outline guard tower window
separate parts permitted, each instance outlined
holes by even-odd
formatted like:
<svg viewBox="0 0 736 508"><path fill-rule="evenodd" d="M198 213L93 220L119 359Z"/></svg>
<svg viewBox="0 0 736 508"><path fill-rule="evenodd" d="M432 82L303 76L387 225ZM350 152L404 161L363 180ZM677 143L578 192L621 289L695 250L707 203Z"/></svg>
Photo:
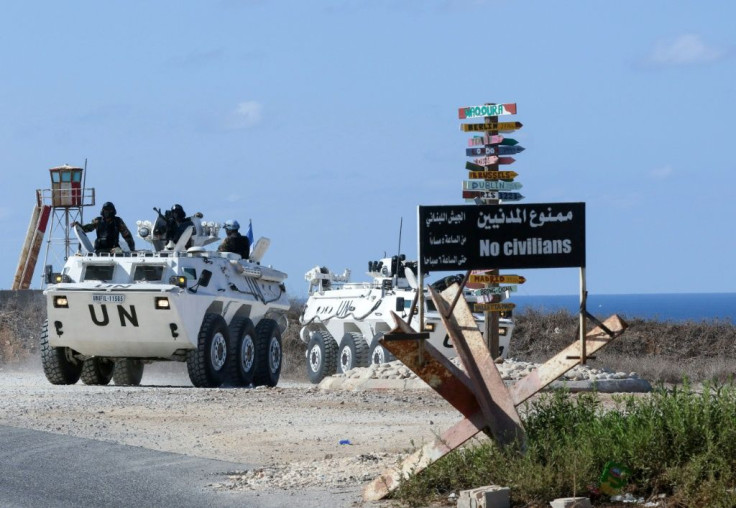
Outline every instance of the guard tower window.
<svg viewBox="0 0 736 508"><path fill-rule="evenodd" d="M84 275L83 280L91 280L108 281L112 280L114 271L114 265L109 265L87 265L85 271Z"/></svg>
<svg viewBox="0 0 736 508"><path fill-rule="evenodd" d="M135 267L134 276L134 281L159 281L162 279L164 266L146 265L139 265Z"/></svg>

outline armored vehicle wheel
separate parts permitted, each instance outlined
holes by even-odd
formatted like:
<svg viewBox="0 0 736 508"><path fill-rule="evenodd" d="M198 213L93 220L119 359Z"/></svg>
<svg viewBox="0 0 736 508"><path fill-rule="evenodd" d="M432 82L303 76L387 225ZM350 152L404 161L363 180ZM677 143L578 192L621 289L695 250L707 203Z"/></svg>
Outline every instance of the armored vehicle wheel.
<svg viewBox="0 0 736 508"><path fill-rule="evenodd" d="M256 327L255 340L255 369L253 382L255 386L265 385L273 387L277 385L279 379L282 363L282 351L280 330L276 322L271 319L262 319Z"/></svg>
<svg viewBox="0 0 736 508"><path fill-rule="evenodd" d="M86 359L83 363L81 373L81 378L84 384L91 385L107 385L111 381L115 364L112 360L94 357Z"/></svg>
<svg viewBox="0 0 736 508"><path fill-rule="evenodd" d="M115 360L115 367L113 371L113 380L116 386L138 386L140 385L144 369L144 365L142 361L137 359L126 358L124 359Z"/></svg>
<svg viewBox="0 0 736 508"><path fill-rule="evenodd" d="M392 361L396 360L395 356L386 349L376 340L375 343L371 349L370 358L371 364L375 364L378 365L384 363L388 363Z"/></svg>
<svg viewBox="0 0 736 508"><path fill-rule="evenodd" d="M341 373L345 373L350 370L357 367L367 367L370 361L369 350L367 343L360 333L348 332L343 336L338 357L338 367Z"/></svg>
<svg viewBox="0 0 736 508"><path fill-rule="evenodd" d="M230 374L231 382L236 386L248 386L253 382L256 368L256 330L251 320L247 318L235 318L229 326L231 342L230 367Z"/></svg>
<svg viewBox="0 0 736 508"><path fill-rule="evenodd" d="M190 350L187 354L187 366L190 379L195 387L219 387L223 382L225 377L228 351L229 331L224 318L218 314L212 313L206 313L198 335L198 347L194 350Z"/></svg>
<svg viewBox="0 0 736 508"><path fill-rule="evenodd" d="M313 333L308 345L307 350L307 373L310 380L313 384L317 384L325 377L335 374L337 369L337 359L338 347L336 341L327 331Z"/></svg>
<svg viewBox="0 0 736 508"><path fill-rule="evenodd" d="M67 385L74 384L79 380L82 369L82 363L71 360L67 357L68 348L62 348L50 347L48 339L48 319L43 323L40 342L43 369L46 377L49 382L56 385Z"/></svg>

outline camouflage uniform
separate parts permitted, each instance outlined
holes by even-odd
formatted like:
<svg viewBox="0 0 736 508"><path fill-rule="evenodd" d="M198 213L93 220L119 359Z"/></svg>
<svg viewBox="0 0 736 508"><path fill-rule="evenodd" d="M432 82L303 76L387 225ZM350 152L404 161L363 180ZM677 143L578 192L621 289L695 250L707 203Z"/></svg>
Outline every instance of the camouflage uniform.
<svg viewBox="0 0 736 508"><path fill-rule="evenodd" d="M243 259L247 259L250 254L250 242L248 237L243 236L237 231L230 231L218 248L218 252L231 252L239 254Z"/></svg>
<svg viewBox="0 0 736 508"><path fill-rule="evenodd" d="M97 253L104 252L109 252L114 248L119 247L119 236L122 235L132 252L136 249L132 234L120 217L113 216L109 221L98 215L90 224L80 225L85 233L96 231L97 235L95 242L95 250Z"/></svg>

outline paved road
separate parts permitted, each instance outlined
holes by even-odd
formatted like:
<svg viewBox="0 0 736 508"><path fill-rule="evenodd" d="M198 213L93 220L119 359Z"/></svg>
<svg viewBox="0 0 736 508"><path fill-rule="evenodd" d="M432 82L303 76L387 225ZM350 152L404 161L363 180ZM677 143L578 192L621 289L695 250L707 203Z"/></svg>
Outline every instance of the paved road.
<svg viewBox="0 0 736 508"><path fill-rule="evenodd" d="M247 469L249 465L205 459L129 446L5 426L0 426L0 506L7 508L44 507L50 508L93 507L171 507L182 508L211 506L216 507L320 507L324 506L349 507L361 498L358 489L352 489L340 492L313 491L297 492L275 491L257 493L216 491L206 486L223 480L223 473Z"/></svg>

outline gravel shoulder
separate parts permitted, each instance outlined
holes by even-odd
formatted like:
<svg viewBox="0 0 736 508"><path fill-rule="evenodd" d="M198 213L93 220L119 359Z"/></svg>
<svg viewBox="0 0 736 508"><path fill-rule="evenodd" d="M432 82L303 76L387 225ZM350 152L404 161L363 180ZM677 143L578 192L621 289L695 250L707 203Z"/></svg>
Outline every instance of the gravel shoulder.
<svg viewBox="0 0 736 508"><path fill-rule="evenodd" d="M141 387L87 386L80 383L72 386L55 386L47 383L39 365L23 370L0 370L0 424L142 447L150 449L233 462L244 465L242 471L229 471L214 487L229 489L305 488L357 487L374 478L379 472L460 419L460 415L431 390L411 391L324 391L310 384L284 381L276 388L236 389L204 389L191 387L183 365L181 371L169 367L166 371L147 370Z"/></svg>

